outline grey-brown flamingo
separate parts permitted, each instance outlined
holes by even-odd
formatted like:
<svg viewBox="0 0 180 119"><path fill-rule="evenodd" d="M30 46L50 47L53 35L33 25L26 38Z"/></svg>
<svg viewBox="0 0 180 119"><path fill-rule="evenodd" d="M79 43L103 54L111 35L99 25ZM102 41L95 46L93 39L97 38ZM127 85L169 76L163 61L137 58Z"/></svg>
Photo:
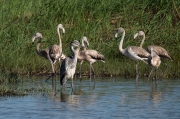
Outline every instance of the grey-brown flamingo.
<svg viewBox="0 0 180 119"><path fill-rule="evenodd" d="M164 58L166 58L172 61L173 61L173 59L169 54L163 47L155 45L150 45L145 49L150 53L151 53L151 49L153 49L159 57ZM140 47L142 48L143 45L145 40L145 33L142 31L138 31L138 32L134 34L134 38L135 40L138 36L142 36L143 38L142 39L142 43L141 41ZM168 66L164 61L164 63L166 67L166 68L163 74L162 73L162 78L163 78L166 71L168 67Z"/></svg>
<svg viewBox="0 0 180 119"><path fill-rule="evenodd" d="M152 68L149 74L147 82L148 80L149 82L149 79L152 73L153 69L155 69L155 82L157 79L157 69L160 65L161 64L161 60L159 56L157 55L156 50L155 52L153 48L151 48L151 53L149 57L148 58L148 63Z"/></svg>
<svg viewBox="0 0 180 119"><path fill-rule="evenodd" d="M87 48L89 45L89 43L86 36L83 36L82 40L81 40L83 48L82 52L80 49L80 53L78 54L84 54L82 53L83 51L87 50ZM83 68L81 68L84 61L82 57L81 59L78 59L78 62L80 62L80 69L79 74L80 72L80 78L82 78L82 74L81 69ZM85 45L86 42L86 47Z"/></svg>
<svg viewBox="0 0 180 119"><path fill-rule="evenodd" d="M136 61L136 81L138 81L138 62L139 60L142 61L147 64L147 62L145 62L149 59L148 58L150 55L146 50L140 47L134 46L130 46L124 49L122 47L125 35L125 30L121 27L119 28L118 28L115 34L116 39L119 33L122 33L122 35L119 45L119 49L122 54L130 58L131 58L131 59Z"/></svg>
<svg viewBox="0 0 180 119"><path fill-rule="evenodd" d="M62 87L65 87L66 83L67 80L71 79L71 87L73 92L73 78L76 70L77 60L78 55L80 48L80 47L84 47L78 42L80 41L75 40L70 43L70 47L72 54L72 56L66 57L66 58L62 63L60 69L60 84L64 86ZM77 49L74 48L77 47Z"/></svg>
<svg viewBox="0 0 180 119"><path fill-rule="evenodd" d="M47 48L40 50L40 47L43 37L41 33L37 32L32 38L32 44L34 44L35 39L38 38L39 38L39 40L36 46L36 50L35 50L38 55L43 57L48 60L50 60L48 53L49 53L49 48Z"/></svg>
<svg viewBox="0 0 180 119"><path fill-rule="evenodd" d="M58 40L58 44L53 44L55 45L50 46L49 51L49 55L52 66L53 71L52 75L55 75L54 64L55 64L58 59L60 63L60 59L62 55L62 43L60 35L60 33L59 29L61 29L64 34L65 32L65 30L62 24L58 24L57 28Z"/></svg>
<svg viewBox="0 0 180 119"><path fill-rule="evenodd" d="M105 62L105 58L104 55L103 55L97 51L95 50L85 49L81 51L80 51L78 55L78 60L84 60L88 62L89 62L90 66L90 83L91 81L91 69L93 73L93 75L95 79L95 74L94 69L92 65L92 64L99 60L100 61ZM84 36L83 39L87 39L88 38ZM95 82L95 80L94 78L94 82Z"/></svg>
<svg viewBox="0 0 180 119"><path fill-rule="evenodd" d="M32 38L32 43L34 44L35 39L38 38L39 38L39 40L36 46L36 50L35 50L38 55L44 57L45 59L50 61L51 62L51 61L49 55L49 48L47 48L40 50L40 47L43 37L41 33L37 32ZM66 56L67 55L62 54L60 58L62 60L64 60ZM52 71L54 71L54 67L52 65L54 64L51 63L52 68ZM52 76L51 74L48 78L48 79L45 80L47 80Z"/></svg>

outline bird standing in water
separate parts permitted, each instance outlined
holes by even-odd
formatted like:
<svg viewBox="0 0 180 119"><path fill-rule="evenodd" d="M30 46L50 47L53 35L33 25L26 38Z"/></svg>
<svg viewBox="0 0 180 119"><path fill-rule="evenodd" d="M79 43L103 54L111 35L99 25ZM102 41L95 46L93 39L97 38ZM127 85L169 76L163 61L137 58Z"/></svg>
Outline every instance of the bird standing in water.
<svg viewBox="0 0 180 119"><path fill-rule="evenodd" d="M154 53L153 54L157 53L155 54L157 55L161 58L165 58L170 60L173 61L173 59L169 54L163 47L155 45L149 45L146 49L146 51L150 53L151 55L151 51L152 51L156 52ZM142 36L143 37L141 42L140 47L142 48L143 45L145 40L145 33L142 31L138 31L138 32L134 34L134 38L135 40L138 36ZM168 67L167 63L164 62L164 63L166 67L166 68L162 74L162 78L163 78L166 71Z"/></svg>
<svg viewBox="0 0 180 119"><path fill-rule="evenodd" d="M78 55L80 48L80 47L84 47L78 42L80 41L75 40L71 42L70 45L70 49L72 53L72 56L66 57L66 58L62 63L60 69L60 84L64 87L66 88L66 83L68 79L71 79L71 87L73 92L73 78L76 70L77 60ZM77 47L77 49L74 48Z"/></svg>
<svg viewBox="0 0 180 119"><path fill-rule="evenodd" d="M51 76L50 77L55 75L54 65L58 59L60 64L60 58L62 55L62 43L60 35L60 33L59 29L60 29L64 32L62 33L65 33L65 30L62 24L58 24L57 28L58 40L58 44L53 44L55 45L50 46L49 50L49 54L48 52L52 66L53 72ZM46 82L48 80L47 78Z"/></svg>
<svg viewBox="0 0 180 119"><path fill-rule="evenodd" d="M119 28L118 28L115 34L116 39L119 33L122 33L122 35L119 45L119 49L122 54L130 58L131 58L131 59L136 61L136 81L138 81L138 62L139 60L142 61L147 64L147 62L145 62L149 59L148 58L150 55L146 50L140 47L134 46L130 46L124 49L122 48L123 42L125 35L125 30L121 27Z"/></svg>
<svg viewBox="0 0 180 119"><path fill-rule="evenodd" d="M91 81L91 68L93 73L94 78L95 78L95 74L94 69L92 65L94 63L99 60L100 61L105 62L105 58L104 55L103 55L97 51L96 50L92 50L84 48L84 50L80 51L78 55L78 60L84 60L88 62L89 62L90 66L90 75L89 73L90 77L90 83ZM86 41L87 43L87 38L85 35L82 40Z"/></svg>
<svg viewBox="0 0 180 119"><path fill-rule="evenodd" d="M49 56L49 48L47 48L40 50L40 47L43 37L41 33L37 32L32 38L32 43L33 45L36 38L39 38L39 40L36 46L36 50L35 50L38 55L45 58L45 59L50 61L51 64L51 60ZM62 53L62 54L60 58L62 60L64 60L66 56ZM52 67L52 71L54 71L54 67ZM51 76L51 75L46 79L48 80Z"/></svg>
<svg viewBox="0 0 180 119"><path fill-rule="evenodd" d="M153 69L155 69L155 82L157 79L157 70L161 63L161 59L160 58L157 54L153 49L152 47L151 49L151 53L149 57L148 58L148 63L152 68L152 69L149 74L147 82L148 80L149 82L149 79L152 73Z"/></svg>

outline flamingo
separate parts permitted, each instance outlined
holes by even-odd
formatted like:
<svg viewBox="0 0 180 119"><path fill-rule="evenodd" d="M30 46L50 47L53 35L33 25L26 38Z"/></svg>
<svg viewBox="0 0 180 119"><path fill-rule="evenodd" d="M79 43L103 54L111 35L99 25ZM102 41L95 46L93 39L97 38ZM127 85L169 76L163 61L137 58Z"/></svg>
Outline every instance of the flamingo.
<svg viewBox="0 0 180 119"><path fill-rule="evenodd" d="M103 55L97 51L95 50L91 50L84 48L83 50L79 52L78 56L78 60L84 60L88 62L89 62L90 66L90 83L91 81L91 69L92 71L95 79L95 77L94 69L92 65L92 64L99 60L100 61L104 62L105 64L105 59L104 55ZM87 37L85 35L82 39L82 41L87 41ZM94 81L95 83L95 80Z"/></svg>
<svg viewBox="0 0 180 119"><path fill-rule="evenodd" d="M47 60L50 60L48 53L49 52L49 48L47 48L40 50L41 40L42 42L43 37L41 33L37 32L32 38L32 44L34 44L35 39L38 38L39 38L39 40L36 46L36 50L35 50L38 55L43 57Z"/></svg>
<svg viewBox="0 0 180 119"><path fill-rule="evenodd" d="M40 50L40 48L41 42L43 38L42 33L37 32L32 38L32 44L34 44L35 39L38 38L39 38L39 40L36 46L36 50L35 50L38 55L46 59L47 61L48 59L51 63L50 58L48 52L49 54L49 48L47 48ZM59 58L62 60L64 60L66 57L66 55L62 53L61 57ZM53 72L53 69L52 70Z"/></svg>
<svg viewBox="0 0 180 119"><path fill-rule="evenodd" d="M136 81L138 81L138 61L142 61L147 64L147 62L145 62L149 59L148 58L150 55L146 50L140 47L134 46L130 46L124 49L122 47L125 35L125 30L121 27L119 28L118 28L115 34L116 39L119 33L122 33L122 35L119 45L119 49L122 54L126 56L135 61L136 61Z"/></svg>
<svg viewBox="0 0 180 119"><path fill-rule="evenodd" d="M58 59L60 63L60 59L62 55L62 43L60 35L60 33L59 29L61 29L64 34L65 32L65 30L62 24L58 24L57 28L58 40L58 44L53 44L55 45L50 46L49 50L49 54L48 52L52 66L53 72L51 76L55 75L54 65ZM47 78L46 82L48 80Z"/></svg>
<svg viewBox="0 0 180 119"><path fill-rule="evenodd" d="M87 50L88 45L89 47L89 41L88 43L87 37L84 36L81 41L82 42L83 50L79 52L82 52L86 50ZM77 62L80 62L80 72L79 70L80 74L80 79L82 77L81 68L84 61L82 58L77 60L79 61ZM85 46L85 42L87 46L86 48ZM84 53L79 53L82 54Z"/></svg>
<svg viewBox="0 0 180 119"><path fill-rule="evenodd" d="M173 59L170 55L163 47L155 45L150 45L145 49L150 53L151 53L151 49L153 49L153 51L155 51L157 55L161 58L165 58L171 60L169 61L173 61ZM138 36L142 36L143 38L142 39L142 43L141 41L140 47L142 48L143 45L145 40L145 33L142 31L138 31L138 32L134 34L134 38L135 40ZM166 69L167 71L168 66L165 61L164 63L166 67L166 68L162 76L163 79Z"/></svg>
<svg viewBox="0 0 180 119"><path fill-rule="evenodd" d="M46 48L42 50L40 50L41 40L42 42L43 37L41 33L37 32L32 38L32 43L34 43L35 39L38 38L39 38L39 40L36 47L36 53L40 56L44 57L45 59L50 61L51 62L52 70L52 74L45 80L47 81L50 77L54 75L55 73L54 67L55 61L53 62L49 54L50 50L51 49L57 48L56 47L56 45L50 47L50 48ZM60 27L63 31L64 34L65 32L65 31L63 27L62 28L62 24L59 24L57 28L58 38L59 38L59 42L61 45L61 40L59 30ZM62 53L60 57L59 56L59 61L62 60L64 60L66 57L66 55Z"/></svg>
<svg viewBox="0 0 180 119"><path fill-rule="evenodd" d="M157 70L161 63L161 59L160 58L157 54L155 50L152 48L151 49L151 53L149 57L148 58L148 63L152 68L149 74L147 82L148 80L149 82L149 79L152 73L153 69L155 69L155 82L157 78Z"/></svg>

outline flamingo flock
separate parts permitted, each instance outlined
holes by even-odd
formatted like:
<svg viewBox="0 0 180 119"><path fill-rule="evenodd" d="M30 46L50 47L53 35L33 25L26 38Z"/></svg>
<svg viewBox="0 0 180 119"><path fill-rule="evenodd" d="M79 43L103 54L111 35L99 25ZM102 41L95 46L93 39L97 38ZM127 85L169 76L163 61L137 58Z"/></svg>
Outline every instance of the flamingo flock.
<svg viewBox="0 0 180 119"><path fill-rule="evenodd" d="M73 78L76 71L76 66L79 61L80 65L80 80L82 77L81 68L84 61L88 62L90 66L90 74L89 72L90 81L91 83L91 76L93 73L94 81L95 83L95 72L93 66L91 65L97 61L101 61L105 63L105 59L104 55L97 51L92 49L88 49L89 43L87 37L85 36L82 37L82 44L80 44L78 40L73 40L70 44L70 49L72 53L72 55L67 57L64 53L63 55L62 42L59 28L60 29L62 30L62 33L65 33L65 30L62 24L58 24L57 29L58 39L58 43L53 45L48 48L47 48L40 50L40 46L43 38L42 34L38 32L32 37L32 43L34 43L35 39L39 38L38 42L37 43L35 51L39 56L43 57L51 63L52 69L52 73L46 80L46 81L51 77L55 76L56 73L55 68L55 64L58 59L60 66L60 83L63 87L67 87L65 85L68 80L71 79L71 87L73 91ZM145 41L145 34L143 31L139 31L133 35L135 40L138 36L143 38L142 39L140 46L129 46L125 48L123 48L123 44L125 37L125 32L124 28L120 27L116 30L115 37L116 38L118 38L118 35L121 34L119 46L119 50L122 54L136 62L136 80L137 82L139 77L138 68L138 62L142 62L148 65L152 68L149 74L147 82L149 80L152 73L155 68L155 79L157 79L157 75L156 71L160 65L161 63L161 58L166 58L172 61L173 61L173 59L170 55L163 47L154 45L150 45L145 49L144 50L143 45ZM163 64L165 64L167 68L168 67L166 63ZM62 59L62 63L60 62ZM166 70L165 70L163 74L164 74Z"/></svg>

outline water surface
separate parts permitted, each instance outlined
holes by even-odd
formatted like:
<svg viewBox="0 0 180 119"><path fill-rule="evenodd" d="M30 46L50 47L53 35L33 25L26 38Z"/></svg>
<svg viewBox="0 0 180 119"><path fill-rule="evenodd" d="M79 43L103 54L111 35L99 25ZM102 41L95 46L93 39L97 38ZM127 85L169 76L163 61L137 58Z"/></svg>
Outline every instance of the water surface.
<svg viewBox="0 0 180 119"><path fill-rule="evenodd" d="M38 118L49 119L49 118L54 119L60 118L65 119L74 119L109 118L115 118L124 119L131 118L135 119L146 118L159 118L176 119L180 118L180 85L179 87L180 81L178 80L170 80L158 81L158 84L156 85L150 82L146 84L146 81L140 80L136 85L135 80L129 79L125 79L119 78L117 81L113 78L98 78L95 87L94 87L92 82L89 88L89 80L86 78L84 78L80 85L79 80L75 81L75 88L72 94L71 89L67 88L66 91L59 91L55 97L55 87L51 85L51 81L49 81L50 84L44 82L44 80L38 80L32 83L27 84L29 85L44 86L48 86L53 89L48 92L43 91L41 92L21 97L0 97L0 118L13 119L27 118L38 119ZM56 86L56 91L61 87ZM69 86L70 80L68 84Z"/></svg>

